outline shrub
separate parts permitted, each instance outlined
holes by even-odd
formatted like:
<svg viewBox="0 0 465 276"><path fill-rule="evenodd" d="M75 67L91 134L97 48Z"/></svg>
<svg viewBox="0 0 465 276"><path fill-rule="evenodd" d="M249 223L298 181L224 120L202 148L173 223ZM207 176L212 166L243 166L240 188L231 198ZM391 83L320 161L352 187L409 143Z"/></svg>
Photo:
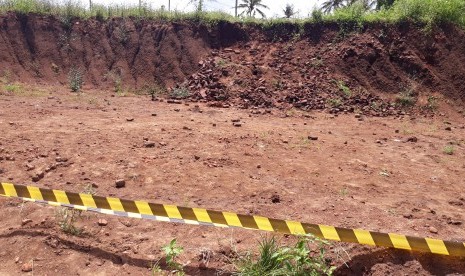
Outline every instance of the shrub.
<svg viewBox="0 0 465 276"><path fill-rule="evenodd" d="M318 23L323 21L323 13L321 9L313 8L312 12L311 13L311 18L313 22Z"/></svg>
<svg viewBox="0 0 465 276"><path fill-rule="evenodd" d="M409 107L414 106L417 100L413 91L411 90L407 90L398 94L395 100L398 105L402 107Z"/></svg>
<svg viewBox="0 0 465 276"><path fill-rule="evenodd" d="M170 98L180 99L184 99L189 97L191 93L190 94L189 88L183 85L173 88L172 90L169 96L170 96Z"/></svg>
<svg viewBox="0 0 465 276"><path fill-rule="evenodd" d="M72 92L78 92L81 90L83 82L83 76L81 70L73 67L70 71L68 75L69 83L70 88Z"/></svg>
<svg viewBox="0 0 465 276"><path fill-rule="evenodd" d="M448 22L455 23L464 26L465 10L465 1L461 0L397 0L394 4L391 10L391 14L396 21L403 21L410 20L423 22L430 26L437 24Z"/></svg>

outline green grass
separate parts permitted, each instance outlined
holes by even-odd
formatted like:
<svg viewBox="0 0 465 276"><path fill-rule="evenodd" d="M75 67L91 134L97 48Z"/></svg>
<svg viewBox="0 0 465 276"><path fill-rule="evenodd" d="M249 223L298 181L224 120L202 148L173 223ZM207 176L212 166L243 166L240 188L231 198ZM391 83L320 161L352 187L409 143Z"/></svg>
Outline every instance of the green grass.
<svg viewBox="0 0 465 276"><path fill-rule="evenodd" d="M423 24L428 28L443 23L453 23L465 28L465 1L461 0L397 0L391 8L378 10L365 10L362 4L357 3L337 10L333 13L326 15L317 10L313 11L307 18L291 19L276 18L266 19L259 19L247 17L236 17L223 12L192 12L168 11L161 9L154 9L149 5L138 6L130 5L112 5L108 6L96 5L89 9L77 0L68 0L64 2L49 0L0 0L0 13L5 13L11 11L23 14L32 13L60 16L64 25L70 25L73 18L94 18L101 21L116 17L132 17L136 19L143 18L164 21L182 21L186 20L199 21L209 25L214 25L220 21L240 22L247 24L258 24L267 29L289 31L289 23L294 24L293 33L300 34L305 24L318 24L328 22L339 23L346 33L358 29L367 23L376 22L394 23L398 22L411 21Z"/></svg>
<svg viewBox="0 0 465 276"><path fill-rule="evenodd" d="M7 92L16 94L17 93L21 91L22 89L22 87L18 84L6 84L5 86L4 84L3 90Z"/></svg>
<svg viewBox="0 0 465 276"><path fill-rule="evenodd" d="M255 260L250 254L239 259L236 264L237 270L237 275L260 276L311 275L332 275L335 268L327 264L324 247L327 243L313 237L308 236L299 238L298 242L293 246L280 246L274 237L263 237L259 244L259 256ZM312 250L312 245L316 245L316 249Z"/></svg>
<svg viewBox="0 0 465 276"><path fill-rule="evenodd" d="M342 92L345 97L350 98L352 96L352 92L350 88L346 85L344 81L340 80L338 81L336 81L336 83L338 87L338 89Z"/></svg>
<svg viewBox="0 0 465 276"><path fill-rule="evenodd" d="M448 155L453 155L455 151L455 150L454 146L450 145L448 145L444 147L443 152Z"/></svg>
<svg viewBox="0 0 465 276"><path fill-rule="evenodd" d="M405 108L414 106L417 101L417 99L414 94L415 94L414 91L409 89L410 90L406 90L398 94L395 100L398 106Z"/></svg>

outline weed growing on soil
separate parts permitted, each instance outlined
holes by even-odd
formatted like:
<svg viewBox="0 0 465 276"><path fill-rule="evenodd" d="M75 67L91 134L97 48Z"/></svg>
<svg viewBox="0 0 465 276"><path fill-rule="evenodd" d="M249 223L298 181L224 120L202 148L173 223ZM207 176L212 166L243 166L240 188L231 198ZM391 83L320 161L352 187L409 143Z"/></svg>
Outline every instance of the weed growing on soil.
<svg viewBox="0 0 465 276"><path fill-rule="evenodd" d="M167 95L167 90L164 86L157 83L152 83L154 84L145 84L139 89L134 92L135 94L140 95L149 95L151 96L153 100L158 97Z"/></svg>
<svg viewBox="0 0 465 276"><path fill-rule="evenodd" d="M163 270L160 268L159 261L158 261L154 263L150 263L149 267L151 271L151 275L154 276L163 275Z"/></svg>
<svg viewBox="0 0 465 276"><path fill-rule="evenodd" d="M170 98L180 99L184 99L189 97L191 93L190 94L189 88L183 85L173 88L169 96L170 96Z"/></svg>
<svg viewBox="0 0 465 276"><path fill-rule="evenodd" d="M72 92L78 92L81 90L83 82L83 76L81 70L77 68L73 67L70 71L68 75L69 85Z"/></svg>
<svg viewBox="0 0 465 276"><path fill-rule="evenodd" d="M327 242L311 236L300 237L296 244L292 247L284 246L279 246L275 238L263 237L259 244L259 255L257 260L253 260L250 254L239 259L236 265L238 270L237 275L248 275L259 276L266 275L270 276L287 275L331 275L336 268L328 265L325 255L325 251L324 246L328 244ZM315 252L311 250L310 245L316 243L318 248Z"/></svg>
<svg viewBox="0 0 465 276"><path fill-rule="evenodd" d="M323 21L323 17L324 15L321 9L313 8L312 12L311 13L311 18L313 22L318 23Z"/></svg>
<svg viewBox="0 0 465 276"><path fill-rule="evenodd" d="M425 109L429 110L430 111L435 111L438 107L438 99L436 97L432 96L428 96L427 101L427 105L426 103Z"/></svg>
<svg viewBox="0 0 465 276"><path fill-rule="evenodd" d="M118 29L117 27L116 33L116 37L121 44L126 45L128 41L129 38L129 34L125 23L124 21Z"/></svg>
<svg viewBox="0 0 465 276"><path fill-rule="evenodd" d="M176 260L183 251L183 247L177 245L177 240L173 238L170 243L162 248L162 249L166 255L166 264L172 269L176 270L178 273L178 275L183 275L183 265L177 262Z"/></svg>
<svg viewBox="0 0 465 276"><path fill-rule="evenodd" d="M61 229L64 232L71 235L79 235L82 233L82 229L76 226L75 224L77 220L81 217L83 211L79 210L65 207L57 210L56 214L56 218Z"/></svg>
<svg viewBox="0 0 465 276"><path fill-rule="evenodd" d="M227 63L227 61L223 59L219 59L216 63L217 66L220 67L225 67Z"/></svg>
<svg viewBox="0 0 465 276"><path fill-rule="evenodd" d="M348 98L350 98L352 96L352 92L350 88L346 85L344 81L340 80L336 82L336 83L340 91L342 91L344 96Z"/></svg>
<svg viewBox="0 0 465 276"><path fill-rule="evenodd" d="M455 151L455 150L454 146L450 145L448 145L444 147L443 152L448 155L453 155Z"/></svg>
<svg viewBox="0 0 465 276"><path fill-rule="evenodd" d="M21 86L17 84L8 84L4 85L4 90L9 93L17 93L21 90Z"/></svg>
<svg viewBox="0 0 465 276"><path fill-rule="evenodd" d="M331 98L327 100L327 104L331 107L336 108L342 105L342 103L341 99L337 98Z"/></svg>
<svg viewBox="0 0 465 276"><path fill-rule="evenodd" d="M414 92L412 89L408 89L404 91L399 93L396 98L396 100L395 100L398 105L404 108L414 106L417 100Z"/></svg>

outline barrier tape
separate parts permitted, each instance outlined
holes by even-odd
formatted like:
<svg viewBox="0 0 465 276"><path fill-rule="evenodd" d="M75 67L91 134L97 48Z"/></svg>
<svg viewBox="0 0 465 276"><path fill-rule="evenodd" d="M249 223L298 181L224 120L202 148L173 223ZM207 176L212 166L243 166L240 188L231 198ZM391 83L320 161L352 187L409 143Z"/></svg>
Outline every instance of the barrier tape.
<svg viewBox="0 0 465 276"><path fill-rule="evenodd" d="M311 234L319 238L336 241L386 247L453 256L465 256L465 243L427 238L414 237L390 233L383 233L357 229L350 229L338 227L305 223L294 221L275 219L252 215L245 215L228 212L210 210L199 208L192 208L138 201L76 193L58 190L53 190L31 186L18 185L7 183L0 183L0 195L19 198L26 200L58 206L64 206L81 210L90 211L106 214L168 222L183 223L197 225L204 225L220 227L234 227L259 230L297 235Z"/></svg>

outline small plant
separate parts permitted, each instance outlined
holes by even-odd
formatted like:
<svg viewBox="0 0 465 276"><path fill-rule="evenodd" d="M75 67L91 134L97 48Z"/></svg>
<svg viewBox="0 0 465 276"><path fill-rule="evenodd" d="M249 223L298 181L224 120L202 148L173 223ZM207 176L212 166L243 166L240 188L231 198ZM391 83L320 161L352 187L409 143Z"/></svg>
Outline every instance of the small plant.
<svg viewBox="0 0 465 276"><path fill-rule="evenodd" d="M123 92L122 84L122 80L120 76L116 76L114 80L114 89L115 93L122 94Z"/></svg>
<svg viewBox="0 0 465 276"><path fill-rule="evenodd" d="M4 90L7 92L12 93L16 93L20 91L21 90L21 86L17 84L7 84L4 86Z"/></svg>
<svg viewBox="0 0 465 276"><path fill-rule="evenodd" d="M312 11L311 14L312 21L316 23L319 23L323 21L323 12L322 10L315 7Z"/></svg>
<svg viewBox="0 0 465 276"><path fill-rule="evenodd" d="M448 155L453 155L455 151L455 150L454 146L450 145L448 145L444 147L443 152Z"/></svg>
<svg viewBox="0 0 465 276"><path fill-rule="evenodd" d="M81 70L77 68L73 67L70 71L68 75L69 83L70 88L72 92L78 92L81 90L83 82L83 76Z"/></svg>
<svg viewBox="0 0 465 276"><path fill-rule="evenodd" d="M87 184L84 188L82 192L84 194L96 195L96 191L92 185L93 184Z"/></svg>
<svg viewBox="0 0 465 276"><path fill-rule="evenodd" d="M220 67L225 67L227 65L227 61L223 59L219 59L216 63L217 66Z"/></svg>
<svg viewBox="0 0 465 276"><path fill-rule="evenodd" d="M149 267L151 271L151 275L154 276L163 275L163 271L160 266L159 263L159 261L158 261L154 263L152 261L149 265Z"/></svg>
<svg viewBox="0 0 465 276"><path fill-rule="evenodd" d="M166 255L166 264L172 269L174 269L182 273L183 269L183 268L182 264L178 263L176 260L183 251L183 247L177 245L177 240L173 239L170 243L162 248Z"/></svg>
<svg viewBox="0 0 465 276"><path fill-rule="evenodd" d="M272 84L275 89L280 90L284 88L284 86L285 86L283 81L281 80L276 80L276 79L272 81Z"/></svg>
<svg viewBox="0 0 465 276"><path fill-rule="evenodd" d="M417 100L413 91L414 90L408 89L404 91L400 93L399 93L395 100L398 105L403 108L410 107L414 106Z"/></svg>
<svg viewBox="0 0 465 276"><path fill-rule="evenodd" d="M327 100L327 104L331 107L336 108L342 105L342 103L341 99L337 98L331 98Z"/></svg>
<svg viewBox="0 0 465 276"><path fill-rule="evenodd" d="M56 214L56 218L60 227L62 231L68 234L75 235L79 235L82 233L82 229L76 226L75 224L77 220L81 217L82 213L82 211L80 210L65 207L58 209L58 210Z"/></svg>
<svg viewBox="0 0 465 276"><path fill-rule="evenodd" d="M438 100L436 97L432 96L428 96L427 101L427 103L425 107L428 110L433 111L437 109L438 108L438 104L437 100Z"/></svg>
<svg viewBox="0 0 465 276"><path fill-rule="evenodd" d="M292 247L278 245L274 237L269 238L265 237L259 242L260 250L258 259L254 261L249 254L244 258L238 262L237 266L238 270L238 275L252 275L256 276L267 275L316 275L331 275L336 268L327 264L324 246L329 243L312 236L305 236L299 238L298 242ZM313 251L308 245L318 243L317 250Z"/></svg>
<svg viewBox="0 0 465 276"><path fill-rule="evenodd" d="M114 92L118 94L120 96L124 96L125 94L122 77L123 73L123 70L120 68L118 68L110 72L109 70L107 74L104 75L105 79L109 79L113 82Z"/></svg>
<svg viewBox="0 0 465 276"><path fill-rule="evenodd" d="M348 195L349 192L347 188L346 187L340 190L340 195L344 197Z"/></svg>
<svg viewBox="0 0 465 276"><path fill-rule="evenodd" d="M344 81L340 80L341 81L337 81L336 83L340 91L342 91L345 97L351 97L352 93L351 89L346 85Z"/></svg>
<svg viewBox="0 0 465 276"><path fill-rule="evenodd" d="M124 20L122 23L116 31L116 36L118 40L121 44L126 45L128 41L129 37L129 33L126 26L126 22Z"/></svg>
<svg viewBox="0 0 465 276"><path fill-rule="evenodd" d="M190 96L190 92L189 90L186 86L183 85L173 88L170 94L171 99L172 98L179 99L184 99L189 97Z"/></svg>

